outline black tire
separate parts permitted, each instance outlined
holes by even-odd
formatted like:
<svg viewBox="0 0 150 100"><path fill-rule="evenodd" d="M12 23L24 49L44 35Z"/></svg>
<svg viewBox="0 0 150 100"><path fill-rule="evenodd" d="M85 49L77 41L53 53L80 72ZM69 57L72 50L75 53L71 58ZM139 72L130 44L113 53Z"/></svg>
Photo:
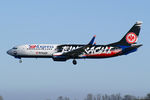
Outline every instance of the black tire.
<svg viewBox="0 0 150 100"><path fill-rule="evenodd" d="M75 65L77 64L77 61L75 59L71 62Z"/></svg>
<svg viewBox="0 0 150 100"><path fill-rule="evenodd" d="M20 58L19 63L22 63L22 60Z"/></svg>

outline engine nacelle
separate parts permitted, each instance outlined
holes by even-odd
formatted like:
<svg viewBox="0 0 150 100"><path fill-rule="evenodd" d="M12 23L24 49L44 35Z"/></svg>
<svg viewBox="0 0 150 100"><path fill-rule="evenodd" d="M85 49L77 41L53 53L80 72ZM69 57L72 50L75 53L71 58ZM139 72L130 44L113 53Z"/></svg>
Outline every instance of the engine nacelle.
<svg viewBox="0 0 150 100"><path fill-rule="evenodd" d="M62 55L62 53L54 53L52 58L53 58L54 61L66 61L67 60L66 56Z"/></svg>

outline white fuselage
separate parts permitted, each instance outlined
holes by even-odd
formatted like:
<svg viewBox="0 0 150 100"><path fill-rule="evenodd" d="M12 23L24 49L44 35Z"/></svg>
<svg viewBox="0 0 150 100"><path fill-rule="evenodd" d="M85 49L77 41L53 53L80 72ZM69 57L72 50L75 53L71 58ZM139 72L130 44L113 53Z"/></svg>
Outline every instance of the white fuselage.
<svg viewBox="0 0 150 100"><path fill-rule="evenodd" d="M8 54L15 57L16 58L20 58L24 57L31 58L50 58L53 57L51 58L59 57L57 58L61 57L62 54L70 52L79 48L83 47L83 45L66 45L50 44L28 44L24 45L16 46L11 49L7 51ZM115 47L102 45L94 45L92 46L87 48L82 51L83 52L74 58L102 58L116 56L117 53L121 52L122 49L120 48L116 48L115 50ZM71 54L70 56L69 54L69 58L73 58ZM68 55L66 56L67 58L68 56ZM59 58L58 60L60 60Z"/></svg>
<svg viewBox="0 0 150 100"><path fill-rule="evenodd" d="M41 56L46 57L51 57L56 51L56 49L58 45L56 44L30 44L28 45L24 45L16 46L9 50L7 53L13 56L18 57L43 57Z"/></svg>

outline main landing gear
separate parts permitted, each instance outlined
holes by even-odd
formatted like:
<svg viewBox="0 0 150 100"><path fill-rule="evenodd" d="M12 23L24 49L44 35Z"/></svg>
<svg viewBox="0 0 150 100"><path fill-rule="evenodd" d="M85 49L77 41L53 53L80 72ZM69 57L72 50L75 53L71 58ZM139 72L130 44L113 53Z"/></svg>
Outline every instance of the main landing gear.
<svg viewBox="0 0 150 100"><path fill-rule="evenodd" d="M75 65L77 64L77 61L75 59L71 62Z"/></svg>

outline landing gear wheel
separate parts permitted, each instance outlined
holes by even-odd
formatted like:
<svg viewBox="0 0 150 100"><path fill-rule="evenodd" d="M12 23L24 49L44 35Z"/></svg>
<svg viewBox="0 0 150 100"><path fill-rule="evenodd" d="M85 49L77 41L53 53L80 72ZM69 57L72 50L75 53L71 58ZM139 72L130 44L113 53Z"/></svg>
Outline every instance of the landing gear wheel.
<svg viewBox="0 0 150 100"><path fill-rule="evenodd" d="M22 60L20 58L19 63L22 63Z"/></svg>
<svg viewBox="0 0 150 100"><path fill-rule="evenodd" d="M77 64L77 61L75 59L71 62L75 65Z"/></svg>

